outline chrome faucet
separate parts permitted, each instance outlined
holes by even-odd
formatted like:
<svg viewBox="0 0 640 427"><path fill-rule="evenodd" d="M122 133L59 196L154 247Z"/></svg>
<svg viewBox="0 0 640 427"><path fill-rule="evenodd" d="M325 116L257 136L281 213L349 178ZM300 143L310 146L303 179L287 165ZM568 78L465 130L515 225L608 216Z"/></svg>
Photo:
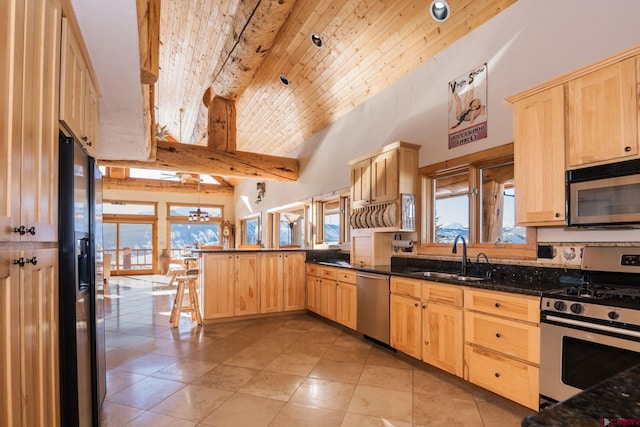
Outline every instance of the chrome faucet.
<svg viewBox="0 0 640 427"><path fill-rule="evenodd" d="M462 246L463 248L462 253L461 270L461 274L462 276L466 276L467 266L467 249L466 242L465 238L461 235L457 235L453 243L452 254L457 254L457 245L459 238L462 242Z"/></svg>

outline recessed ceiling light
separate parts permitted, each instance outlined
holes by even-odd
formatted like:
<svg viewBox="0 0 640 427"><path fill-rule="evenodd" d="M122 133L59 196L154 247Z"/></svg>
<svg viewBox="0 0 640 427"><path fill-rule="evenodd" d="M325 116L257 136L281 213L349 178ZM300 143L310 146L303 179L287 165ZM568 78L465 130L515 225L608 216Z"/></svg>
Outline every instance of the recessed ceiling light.
<svg viewBox="0 0 640 427"><path fill-rule="evenodd" d="M281 74L279 77L281 84L287 87L290 85L290 81L288 79L285 75Z"/></svg>
<svg viewBox="0 0 640 427"><path fill-rule="evenodd" d="M318 48L322 48L324 46L324 42L322 37L320 34L316 33L312 33L310 36L310 39L313 45Z"/></svg>
<svg viewBox="0 0 640 427"><path fill-rule="evenodd" d="M440 22L446 21L450 15L450 7L445 0L433 0L429 8L430 12L433 19Z"/></svg>

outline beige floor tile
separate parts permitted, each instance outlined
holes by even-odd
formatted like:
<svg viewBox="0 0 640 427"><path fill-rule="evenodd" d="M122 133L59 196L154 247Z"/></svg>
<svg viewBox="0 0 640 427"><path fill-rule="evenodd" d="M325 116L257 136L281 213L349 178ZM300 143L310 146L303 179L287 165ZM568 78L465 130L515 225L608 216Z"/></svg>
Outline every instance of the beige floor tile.
<svg viewBox="0 0 640 427"><path fill-rule="evenodd" d="M106 381L107 393L110 395L115 393L127 387L136 382L146 378L146 376L138 374L132 372L124 371L116 369L111 369L106 372Z"/></svg>
<svg viewBox="0 0 640 427"><path fill-rule="evenodd" d="M403 369L413 369L413 365L404 361L397 357L394 353L389 350L377 347L373 347L369 353L366 362L367 365L373 365L380 366Z"/></svg>
<svg viewBox="0 0 640 427"><path fill-rule="evenodd" d="M106 369L112 369L117 368L122 365L130 361L145 355L146 353L127 349L117 348L106 353Z"/></svg>
<svg viewBox="0 0 640 427"><path fill-rule="evenodd" d="M534 413L534 411L512 402L505 399L504 403L492 403L481 400L476 401L481 417L485 427L510 426L508 425L519 426L523 418L524 418Z"/></svg>
<svg viewBox="0 0 640 427"><path fill-rule="evenodd" d="M127 424L126 427L192 427L196 426L196 422L150 412L143 413L144 414Z"/></svg>
<svg viewBox="0 0 640 427"><path fill-rule="evenodd" d="M283 336L271 336L265 337L253 340L255 341L246 347L246 349L250 349L259 352L275 352L280 353L286 349L299 339L297 337Z"/></svg>
<svg viewBox="0 0 640 427"><path fill-rule="evenodd" d="M138 358L124 364L120 365L118 369L121 370L128 371L144 375L149 375L172 364L176 363L178 359L176 357L160 355L151 353Z"/></svg>
<svg viewBox="0 0 640 427"><path fill-rule="evenodd" d="M341 427L412 427L411 422L404 422L395 420L391 420L386 418L352 413L347 413L344 418Z"/></svg>
<svg viewBox="0 0 640 427"><path fill-rule="evenodd" d="M147 377L107 397L109 401L141 409L147 410L154 406L174 393L186 385L180 382L170 381L151 377Z"/></svg>
<svg viewBox="0 0 640 427"><path fill-rule="evenodd" d="M348 334L344 333L339 335L335 341L334 341L333 345L339 346L350 347L350 348L368 350L374 346L370 342L358 337Z"/></svg>
<svg viewBox="0 0 640 427"><path fill-rule="evenodd" d="M359 414L377 416L407 422L412 422L412 392L393 390L372 386L358 385L347 411Z"/></svg>
<svg viewBox="0 0 640 427"><path fill-rule="evenodd" d="M320 357L315 357L302 354L280 354L263 369L268 371L279 372L302 376L307 376L320 359Z"/></svg>
<svg viewBox="0 0 640 427"><path fill-rule="evenodd" d="M188 359L180 359L175 363L153 373L153 377L182 382L185 383L189 383L213 369L218 365L216 364L203 361Z"/></svg>
<svg viewBox="0 0 640 427"><path fill-rule="evenodd" d="M218 346L224 346L239 347L244 348L249 345L250 345L260 338L252 335L243 333L241 330L223 337L215 338L213 343Z"/></svg>
<svg viewBox="0 0 640 427"><path fill-rule="evenodd" d="M225 359L224 364L256 369L262 369L274 360L280 353L279 352L263 351L257 351L253 348L247 347L226 360Z"/></svg>
<svg viewBox="0 0 640 427"><path fill-rule="evenodd" d="M192 384L213 388L231 391L237 391L257 374L260 370L222 364L217 366L203 375L192 381Z"/></svg>
<svg viewBox="0 0 640 427"><path fill-rule="evenodd" d="M284 323L282 327L289 329L302 331L306 331L310 330L314 326L316 322L309 319L305 314L297 318L288 320Z"/></svg>
<svg viewBox="0 0 640 427"><path fill-rule="evenodd" d="M418 393L425 394L437 397L448 397L455 398L459 400L464 400L473 401L474 397L470 390L474 387L461 379L448 375L435 374L430 372L426 372L415 368L414 375L414 393Z"/></svg>
<svg viewBox="0 0 640 427"><path fill-rule="evenodd" d="M228 359L242 350L242 347L229 346L212 343L204 346L200 349L186 356L187 358L191 359L204 361L212 363L221 363Z"/></svg>
<svg viewBox="0 0 640 427"><path fill-rule="evenodd" d="M412 392L413 387L413 371L411 370L385 367L379 366L365 365L359 380L358 384L363 385L376 386L378 387Z"/></svg>
<svg viewBox="0 0 640 427"><path fill-rule="evenodd" d="M311 377L335 381L347 383L357 383L365 365L359 363L345 362L321 359L315 366L309 375Z"/></svg>
<svg viewBox="0 0 640 427"><path fill-rule="evenodd" d="M226 427L266 427L273 419L285 404L285 402L241 393L236 393L228 399L210 415L202 421L203 425Z"/></svg>
<svg viewBox="0 0 640 427"><path fill-rule="evenodd" d="M334 427L340 425L345 414L343 411L299 405L288 402L275 418L269 426L274 427Z"/></svg>
<svg viewBox="0 0 640 427"><path fill-rule="evenodd" d="M330 409L345 411L350 403L355 388L355 384L342 383L333 381L311 378L307 378L292 396L290 402L302 405L313 406Z"/></svg>
<svg viewBox="0 0 640 427"><path fill-rule="evenodd" d="M340 361L345 362L353 362L360 363L364 364L370 351L370 348L351 348L342 346L332 345L323 356L323 359L328 360Z"/></svg>
<svg viewBox="0 0 640 427"><path fill-rule="evenodd" d="M286 401L291 397L304 380L304 377L281 373L265 371L262 371L257 374L238 391L257 396Z"/></svg>
<svg viewBox="0 0 640 427"><path fill-rule="evenodd" d="M304 341L298 340L282 351L286 354L289 353L305 354L309 356L322 357L326 352L330 348L331 344L326 344L314 342Z"/></svg>
<svg viewBox="0 0 640 427"><path fill-rule="evenodd" d="M333 344L337 338L340 334L340 332L336 330L328 329L320 329L322 330L311 329L303 334L298 340L305 342L310 342L324 344Z"/></svg>
<svg viewBox="0 0 640 427"><path fill-rule="evenodd" d="M108 401L105 401L100 412L100 423L101 427L121 427L144 413L145 411L141 409L133 408Z"/></svg>
<svg viewBox="0 0 640 427"><path fill-rule="evenodd" d="M440 397L429 394L414 393L413 414L413 423L433 427L457 425L456 426L482 427L483 423L477 406L475 401L463 400L450 397Z"/></svg>
<svg viewBox="0 0 640 427"><path fill-rule="evenodd" d="M198 422L204 419L233 394L232 392L193 385L189 385L179 390L162 402L150 409L150 412L158 413L184 419Z"/></svg>

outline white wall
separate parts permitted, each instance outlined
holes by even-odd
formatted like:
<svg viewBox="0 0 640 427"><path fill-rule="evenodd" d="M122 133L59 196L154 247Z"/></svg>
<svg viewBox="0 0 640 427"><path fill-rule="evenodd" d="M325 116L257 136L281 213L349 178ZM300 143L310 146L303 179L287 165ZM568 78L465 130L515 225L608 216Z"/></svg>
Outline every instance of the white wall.
<svg viewBox="0 0 640 427"><path fill-rule="evenodd" d="M638 20L640 16L640 0L519 0L503 12L403 78L305 142L288 155L300 158L302 170L300 180L294 183L267 182L266 196L260 205L253 204L256 194L255 181L247 181L236 188L235 209L238 219L251 213L240 199L242 195L247 196L255 213L349 186L349 169L347 162L397 140L401 140L422 145L419 165L423 166L512 142L512 111L506 97L631 47L640 43ZM447 143L448 82L484 62L488 63L488 138L449 150ZM640 241L640 230L610 231L569 231L555 228L539 230L538 241L544 242Z"/></svg>

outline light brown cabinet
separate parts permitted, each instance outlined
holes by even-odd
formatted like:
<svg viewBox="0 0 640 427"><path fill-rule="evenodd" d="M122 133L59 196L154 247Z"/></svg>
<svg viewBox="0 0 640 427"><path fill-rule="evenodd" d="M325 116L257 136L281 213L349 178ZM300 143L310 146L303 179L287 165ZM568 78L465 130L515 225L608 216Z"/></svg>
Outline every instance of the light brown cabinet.
<svg viewBox="0 0 640 427"><path fill-rule="evenodd" d="M356 272L344 269L339 269L337 272L336 309L336 322L356 331L357 327L357 295Z"/></svg>
<svg viewBox="0 0 640 427"><path fill-rule="evenodd" d="M303 252L284 252L284 261L284 311L304 310L305 306L305 268L306 254Z"/></svg>
<svg viewBox="0 0 640 427"><path fill-rule="evenodd" d="M465 379L471 382L530 408L537 410L539 405L539 369L540 347L539 312L540 299L538 297L475 289L465 289Z"/></svg>
<svg viewBox="0 0 640 427"><path fill-rule="evenodd" d="M247 254L238 254L234 255L234 295L235 301L234 314L237 316L256 314L260 313L259 280L259 274L258 253L249 253Z"/></svg>
<svg viewBox="0 0 640 427"><path fill-rule="evenodd" d="M319 266L308 263L306 282L307 309L333 321L355 330L357 326L357 291L355 271L347 269Z"/></svg>
<svg viewBox="0 0 640 427"><path fill-rule="evenodd" d="M230 317L234 316L234 283L235 279L234 260L233 254L217 254L205 253L201 261L201 276L199 280L203 314L204 319L212 319Z"/></svg>
<svg viewBox="0 0 640 427"><path fill-rule="evenodd" d="M66 19L63 19L62 30L61 70L60 87L60 120L67 128L82 144L89 154L95 157L96 152L98 113L97 93L88 68L78 41Z"/></svg>
<svg viewBox="0 0 640 427"><path fill-rule="evenodd" d="M321 279L320 286L320 315L330 320L335 321L336 319L337 295L337 288L338 284L336 280L336 269L333 268L321 267L320 272Z"/></svg>
<svg viewBox="0 0 640 427"><path fill-rule="evenodd" d="M273 252L273 253L260 253L260 313L267 313L298 310L304 309L305 305L305 254L301 252Z"/></svg>
<svg viewBox="0 0 640 427"><path fill-rule="evenodd" d="M420 299L422 291L422 281L409 279L400 277L391 277L390 282L390 346L417 359L422 359L422 312Z"/></svg>
<svg viewBox="0 0 640 427"><path fill-rule="evenodd" d="M631 57L574 79L567 83L567 136L568 167L573 168L588 165L637 157L640 151L638 145L638 87L639 81L637 71L638 57Z"/></svg>
<svg viewBox="0 0 640 427"><path fill-rule="evenodd" d="M306 288L306 297L307 309L317 314L320 314L321 294L321 287L320 268L316 265L307 265Z"/></svg>
<svg viewBox="0 0 640 427"><path fill-rule="evenodd" d="M3 320L0 324L0 341L4 350L0 355L0 425L60 425L59 403L58 289L57 248L50 249L12 250L0 250L0 309L3 314Z"/></svg>

